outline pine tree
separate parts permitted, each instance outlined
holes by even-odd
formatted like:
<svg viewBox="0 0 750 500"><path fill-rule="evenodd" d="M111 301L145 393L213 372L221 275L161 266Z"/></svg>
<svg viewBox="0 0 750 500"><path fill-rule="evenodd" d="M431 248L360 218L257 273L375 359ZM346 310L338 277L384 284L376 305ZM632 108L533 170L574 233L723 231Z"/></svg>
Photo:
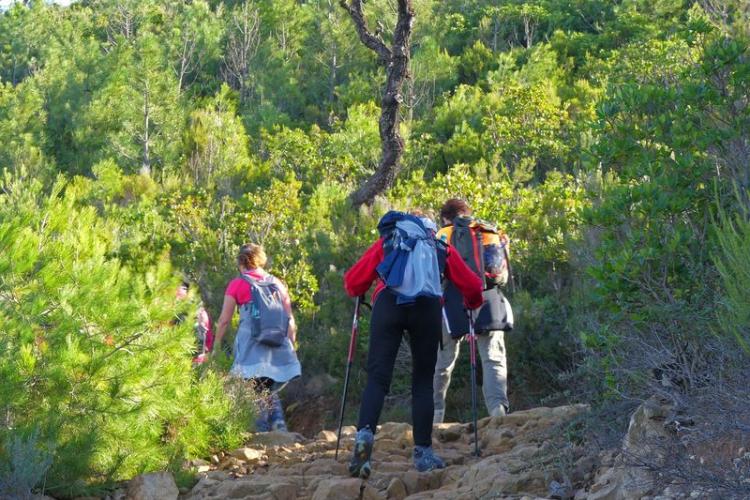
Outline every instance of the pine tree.
<svg viewBox="0 0 750 500"><path fill-rule="evenodd" d="M194 343L190 320L175 326L177 314L189 314L190 303L174 304L175 273L165 257L140 272L118 257L121 229L116 221L102 218L92 206L79 206L75 189L68 189L59 181L49 195L42 192L38 183L6 179L0 205L0 410L5 425L0 430L0 443L37 432L39 443L48 443L54 460L44 484L51 493L78 494L89 485L104 484L145 471L179 465L186 456L206 453L214 446L238 445L245 419L233 418L233 405L224 395L221 381L212 375L197 381L191 368L191 353Z"/></svg>

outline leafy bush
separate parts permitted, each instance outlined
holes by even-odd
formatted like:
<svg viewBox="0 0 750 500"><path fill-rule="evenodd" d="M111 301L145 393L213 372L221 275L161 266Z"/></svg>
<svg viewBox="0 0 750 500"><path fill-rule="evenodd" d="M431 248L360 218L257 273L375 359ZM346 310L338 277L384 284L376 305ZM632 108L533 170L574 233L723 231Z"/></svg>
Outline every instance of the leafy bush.
<svg viewBox="0 0 750 500"><path fill-rule="evenodd" d="M723 306L717 314L721 331L737 341L746 354L750 354L750 269L747 264L750 257L750 224L743 210L733 218L729 217L726 212L722 211L719 219L720 225L716 230L719 247L714 259L723 285L724 297Z"/></svg>
<svg viewBox="0 0 750 500"><path fill-rule="evenodd" d="M0 203L0 319L3 330L0 342L0 411L7 422L0 432L0 440L12 449L14 436L38 429L38 440L53 444L53 459L45 486L50 492L70 495L85 490L88 484L106 484L148 470L179 466L185 457L206 454L210 449L237 445L248 425L250 407L225 397L222 379L211 373L197 380L191 368L192 324L173 325L176 315L191 306L174 304L174 291L177 285L172 268L164 258L140 271L127 266L118 256L122 231L116 221L101 218L93 207L77 208L74 190L67 192L62 181L46 196L35 184L6 179Z"/></svg>

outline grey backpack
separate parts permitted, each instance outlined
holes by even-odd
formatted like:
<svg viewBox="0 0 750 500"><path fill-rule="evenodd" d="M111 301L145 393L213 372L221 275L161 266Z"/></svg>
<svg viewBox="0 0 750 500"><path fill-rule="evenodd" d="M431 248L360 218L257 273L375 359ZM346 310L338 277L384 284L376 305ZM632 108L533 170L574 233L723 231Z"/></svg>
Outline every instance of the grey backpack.
<svg viewBox="0 0 750 500"><path fill-rule="evenodd" d="M271 274L262 280L256 280L242 273L241 277L251 286L251 300L247 303L242 305L241 318L247 318L250 322L252 336L261 344L271 347L283 346L287 339L290 317L284 306L282 291Z"/></svg>

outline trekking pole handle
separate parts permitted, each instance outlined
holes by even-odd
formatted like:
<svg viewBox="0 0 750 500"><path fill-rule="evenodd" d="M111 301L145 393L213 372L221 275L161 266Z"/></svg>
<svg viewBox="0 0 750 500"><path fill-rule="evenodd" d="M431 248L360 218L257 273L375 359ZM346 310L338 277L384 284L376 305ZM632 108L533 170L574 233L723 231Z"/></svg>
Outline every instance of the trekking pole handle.
<svg viewBox="0 0 750 500"><path fill-rule="evenodd" d="M471 310L467 308L465 311L468 320L469 326L469 335L474 335L474 324L472 310Z"/></svg>
<svg viewBox="0 0 750 500"><path fill-rule="evenodd" d="M348 362L350 363L353 361L356 344L356 339L358 331L358 321L361 299L359 295L355 302L355 306L352 323L352 328L349 347L348 356Z"/></svg>

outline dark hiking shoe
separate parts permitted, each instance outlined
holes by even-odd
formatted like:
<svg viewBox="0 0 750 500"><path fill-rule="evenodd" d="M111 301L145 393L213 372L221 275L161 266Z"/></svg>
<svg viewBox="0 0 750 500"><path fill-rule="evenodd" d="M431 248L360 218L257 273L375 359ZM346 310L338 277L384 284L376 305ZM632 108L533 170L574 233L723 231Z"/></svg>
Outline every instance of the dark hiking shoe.
<svg viewBox="0 0 750 500"><path fill-rule="evenodd" d="M284 413L281 401L278 394L273 394L271 401L271 407L269 416L270 426L271 430L275 431L288 432L284 417Z"/></svg>
<svg viewBox="0 0 750 500"><path fill-rule="evenodd" d="M357 432L355 440L352 458L349 465L349 471L352 477L359 477L366 480L371 474L371 464L370 459L373 447L374 440L374 436L369 427L365 427Z"/></svg>
<svg viewBox="0 0 750 500"><path fill-rule="evenodd" d="M432 447L415 446L413 458L416 469L420 472L425 472L437 469L441 469L445 467L444 461L433 453Z"/></svg>
<svg viewBox="0 0 750 500"><path fill-rule="evenodd" d="M272 429L269 421L269 415L270 413L268 409L263 409L262 407L258 409L258 415L255 421L255 432L268 432Z"/></svg>

